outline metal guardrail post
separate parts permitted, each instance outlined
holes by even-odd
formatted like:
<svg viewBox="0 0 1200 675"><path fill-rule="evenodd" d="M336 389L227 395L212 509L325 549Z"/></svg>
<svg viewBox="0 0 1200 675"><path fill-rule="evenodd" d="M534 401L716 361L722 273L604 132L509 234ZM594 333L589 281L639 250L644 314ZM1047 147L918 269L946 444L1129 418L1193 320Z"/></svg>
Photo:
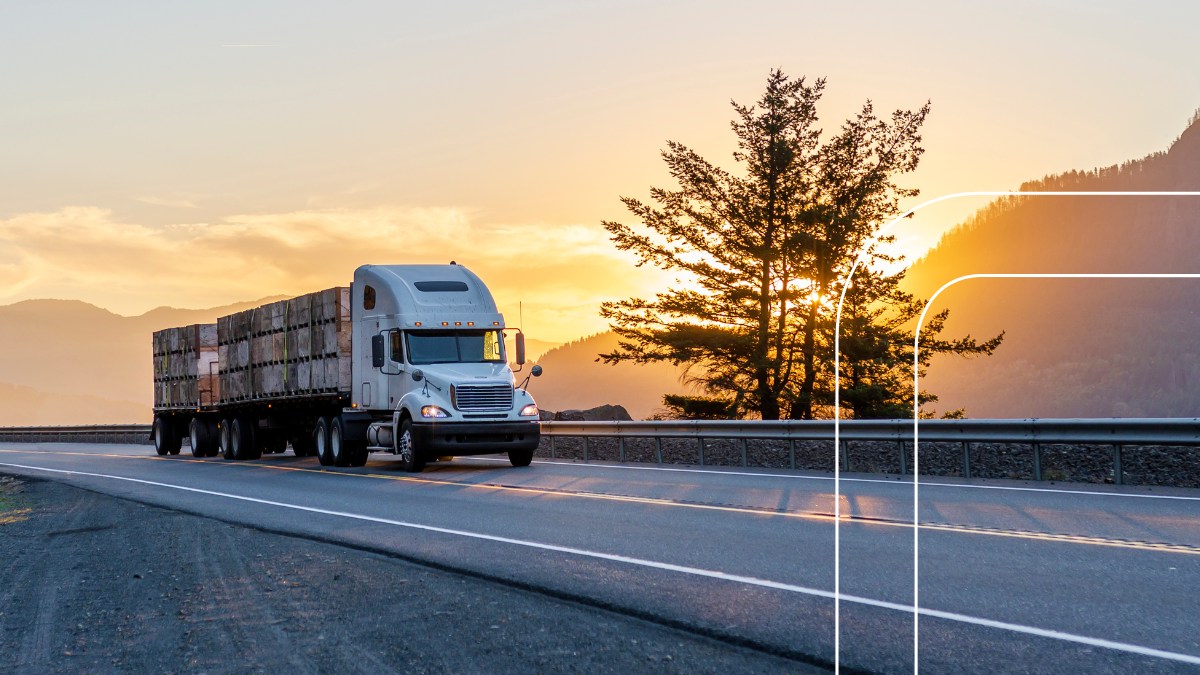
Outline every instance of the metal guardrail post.
<svg viewBox="0 0 1200 675"><path fill-rule="evenodd" d="M705 440L703 436L699 436L699 466L705 466Z"/></svg>
<svg viewBox="0 0 1200 675"><path fill-rule="evenodd" d="M1113 467L1114 485L1123 485L1122 453L1123 449L1121 444L1114 444L1113 449Z"/></svg>
<svg viewBox="0 0 1200 675"><path fill-rule="evenodd" d="M901 439L897 441L897 446L899 458L899 475L906 475L906 455L904 447L904 441ZM916 444L914 444L914 456L918 453L918 448Z"/></svg>
<svg viewBox="0 0 1200 675"><path fill-rule="evenodd" d="M796 468L795 438L789 438L789 465L791 470L795 470Z"/></svg>
<svg viewBox="0 0 1200 675"><path fill-rule="evenodd" d="M743 468L748 467L748 439L743 438L741 444L742 448L741 459L741 465Z"/></svg>
<svg viewBox="0 0 1200 675"><path fill-rule="evenodd" d="M548 437L550 438L550 442L551 458L554 459L556 458L556 436L552 435Z"/></svg>
<svg viewBox="0 0 1200 675"><path fill-rule="evenodd" d="M583 458L585 462L589 461L590 440L590 436L584 436L584 456Z"/></svg>
<svg viewBox="0 0 1200 675"><path fill-rule="evenodd" d="M970 449L970 445L968 441L963 441L962 444L963 459L962 463L963 469L963 476L966 480L971 478Z"/></svg>
<svg viewBox="0 0 1200 675"><path fill-rule="evenodd" d="M1034 481L1042 481L1041 452L1040 443L1035 442L1032 444L1033 454L1033 461Z"/></svg>
<svg viewBox="0 0 1200 675"><path fill-rule="evenodd" d="M661 465L663 462L662 436L655 436L656 450L657 463Z"/></svg>
<svg viewBox="0 0 1200 675"><path fill-rule="evenodd" d="M618 439L619 455L619 461L623 464L626 460L626 455L625 436L621 435Z"/></svg>

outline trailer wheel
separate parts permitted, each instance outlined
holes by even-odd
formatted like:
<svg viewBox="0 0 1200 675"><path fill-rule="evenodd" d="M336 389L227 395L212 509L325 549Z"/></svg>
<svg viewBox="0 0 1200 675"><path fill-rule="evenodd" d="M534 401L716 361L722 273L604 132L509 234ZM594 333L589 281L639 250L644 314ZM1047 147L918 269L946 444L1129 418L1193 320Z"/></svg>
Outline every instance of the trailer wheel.
<svg viewBox="0 0 1200 675"><path fill-rule="evenodd" d="M296 457L309 457L315 455L315 440L313 434L303 433L292 435L290 441L293 452Z"/></svg>
<svg viewBox="0 0 1200 675"><path fill-rule="evenodd" d="M262 449L258 442L256 424L253 418L247 417L235 418L233 432L239 435L241 443L234 457L240 460L256 460L262 457Z"/></svg>
<svg viewBox="0 0 1200 675"><path fill-rule="evenodd" d="M189 423L189 444L191 452L194 457L201 458L206 457L211 455L211 447L213 444L213 440L210 426L206 421L200 418L192 418Z"/></svg>
<svg viewBox="0 0 1200 675"><path fill-rule="evenodd" d="M409 472L421 472L424 468L425 462L412 430L412 421L406 418L401 423L400 431L396 436L396 453L401 457L403 469Z"/></svg>
<svg viewBox="0 0 1200 675"><path fill-rule="evenodd" d="M206 428L209 441L208 442L207 451L205 456L210 458L218 456L219 450L219 433L217 423L212 420L206 420L204 424Z"/></svg>
<svg viewBox="0 0 1200 675"><path fill-rule="evenodd" d="M319 461L322 466L329 466L333 464L333 460L330 451L330 423L328 417L322 416L317 421L313 432L315 451Z"/></svg>
<svg viewBox="0 0 1200 675"><path fill-rule="evenodd" d="M527 449L525 450L510 450L508 453L511 465L515 467L525 467L530 465L534 453L534 449Z"/></svg>
<svg viewBox="0 0 1200 675"><path fill-rule="evenodd" d="M231 460L235 459L233 450L232 429L232 419L226 418L219 422L219 450L222 454L225 460Z"/></svg>
<svg viewBox="0 0 1200 675"><path fill-rule="evenodd" d="M155 449L157 454L161 456L179 453L182 441L177 431L169 421L161 417L155 419L153 425Z"/></svg>

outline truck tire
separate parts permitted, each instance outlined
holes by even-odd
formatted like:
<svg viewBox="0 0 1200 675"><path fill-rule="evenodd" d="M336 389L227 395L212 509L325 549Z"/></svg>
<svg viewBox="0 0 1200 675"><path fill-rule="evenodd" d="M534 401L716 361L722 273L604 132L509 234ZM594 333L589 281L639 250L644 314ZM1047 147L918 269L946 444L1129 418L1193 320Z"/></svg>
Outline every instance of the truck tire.
<svg viewBox="0 0 1200 675"><path fill-rule="evenodd" d="M396 454L400 456L404 470L415 473L421 472L425 466L425 460L413 434L411 420L406 418L402 421L399 433L395 436Z"/></svg>
<svg viewBox="0 0 1200 675"><path fill-rule="evenodd" d="M239 434L242 443L235 457L240 460L256 460L262 457L262 449L257 438L256 422L253 418L245 417L235 418L233 432Z"/></svg>
<svg viewBox="0 0 1200 675"><path fill-rule="evenodd" d="M340 415L332 419L329 432L329 452L334 466L345 467L350 465L350 456L352 452L349 448L345 438L345 425Z"/></svg>
<svg viewBox="0 0 1200 675"><path fill-rule="evenodd" d="M154 438L154 442L156 453L161 456L172 454L177 455L180 451L182 440L174 426L166 419L160 417L155 419L153 424Z"/></svg>
<svg viewBox="0 0 1200 675"><path fill-rule="evenodd" d="M216 421L210 419L205 421L205 425L208 431L209 443L207 450L206 457L212 458L217 456L219 452L219 436L218 425Z"/></svg>
<svg viewBox="0 0 1200 675"><path fill-rule="evenodd" d="M256 445L253 422L249 418L237 417L232 420L230 427L230 444L232 452L232 458L236 460L252 460L261 458L261 451ZM229 453L227 450L227 458Z"/></svg>
<svg viewBox="0 0 1200 675"><path fill-rule="evenodd" d="M210 426L206 421L200 418L192 418L189 423L189 444L191 452L194 457L201 458L210 456L210 448L213 444L213 440Z"/></svg>
<svg viewBox="0 0 1200 675"><path fill-rule="evenodd" d="M313 432L315 452L321 465L330 467L333 463L332 456L330 452L330 421L328 417L322 416L317 421Z"/></svg>
<svg viewBox="0 0 1200 675"><path fill-rule="evenodd" d="M286 438L279 430L265 429L261 429L256 432L256 439L258 448L261 454L278 454L284 452L287 446L287 442Z"/></svg>
<svg viewBox="0 0 1200 675"><path fill-rule="evenodd" d="M219 430L218 436L219 440L219 450L225 460L231 460L235 459L232 447L232 419L226 418L221 420L218 426Z"/></svg>
<svg viewBox="0 0 1200 675"><path fill-rule="evenodd" d="M512 467L525 467L530 465L534 454L534 449L527 449L525 450L510 450L508 454Z"/></svg>
<svg viewBox="0 0 1200 675"><path fill-rule="evenodd" d="M293 451L296 457L309 457L315 455L315 442L313 434L307 433L294 434L290 439L290 443Z"/></svg>

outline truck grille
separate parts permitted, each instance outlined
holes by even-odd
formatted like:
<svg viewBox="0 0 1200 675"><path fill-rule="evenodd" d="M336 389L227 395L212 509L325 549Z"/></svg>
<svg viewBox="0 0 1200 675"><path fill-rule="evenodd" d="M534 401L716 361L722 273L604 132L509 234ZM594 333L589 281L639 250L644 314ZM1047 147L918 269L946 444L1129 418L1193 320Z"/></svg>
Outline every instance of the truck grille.
<svg viewBox="0 0 1200 675"><path fill-rule="evenodd" d="M514 390L512 386L501 384L499 385L459 385L452 388L453 403L458 410L467 411L480 411L511 410L513 403Z"/></svg>

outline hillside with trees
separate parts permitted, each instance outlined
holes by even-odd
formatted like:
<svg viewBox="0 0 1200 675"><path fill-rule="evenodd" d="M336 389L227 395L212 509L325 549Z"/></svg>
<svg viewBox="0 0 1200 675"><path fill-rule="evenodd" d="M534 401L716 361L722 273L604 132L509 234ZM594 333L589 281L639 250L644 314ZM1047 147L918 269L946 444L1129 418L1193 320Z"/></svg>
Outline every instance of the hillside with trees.
<svg viewBox="0 0 1200 675"><path fill-rule="evenodd" d="M1025 417L1200 416L1200 279L972 279L953 285L937 299L955 308L950 329L982 334L1002 328L1007 331L1004 347L991 359L964 363L937 359L923 383L941 394L945 405L965 407L971 417ZM997 200L945 236L933 250L909 269L904 288L926 298L950 280L969 274L1200 274L1200 196L1011 196ZM1200 191L1200 125L1196 118L1168 150L1110 167L1059 174L1021 185L1021 191L1126 192L1130 191Z"/></svg>

